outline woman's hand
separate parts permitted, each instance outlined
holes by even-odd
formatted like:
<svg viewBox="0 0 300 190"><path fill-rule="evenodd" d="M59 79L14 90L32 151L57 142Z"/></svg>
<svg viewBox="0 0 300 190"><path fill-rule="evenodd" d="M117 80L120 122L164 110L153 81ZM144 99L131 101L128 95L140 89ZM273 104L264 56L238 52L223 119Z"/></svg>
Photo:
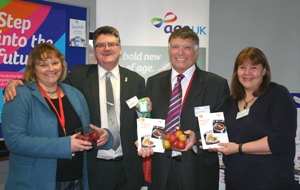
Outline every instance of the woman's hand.
<svg viewBox="0 0 300 190"><path fill-rule="evenodd" d="M238 149L239 145L236 143L231 142L227 143L219 143L217 144L223 148L214 148L214 151L218 152L222 152L225 155L229 155L238 153Z"/></svg>
<svg viewBox="0 0 300 190"><path fill-rule="evenodd" d="M97 146L101 146L105 145L108 141L109 139L109 135L107 131L105 129L97 127L97 126L90 124L90 126L93 130L97 131L99 135L99 139L97 141Z"/></svg>
<svg viewBox="0 0 300 190"><path fill-rule="evenodd" d="M71 136L71 152L75 152L89 150L93 148L92 145L92 143L87 141L81 140L76 138L76 137L81 134L78 133Z"/></svg>
<svg viewBox="0 0 300 190"><path fill-rule="evenodd" d="M218 143L218 145L222 147L218 148L209 148L208 151L211 152L220 152L224 154L224 155L228 155L238 153L238 149L239 145L236 143L231 142L227 143ZM203 149L203 146L198 147L201 149ZM199 142L202 143L202 141L200 138Z"/></svg>

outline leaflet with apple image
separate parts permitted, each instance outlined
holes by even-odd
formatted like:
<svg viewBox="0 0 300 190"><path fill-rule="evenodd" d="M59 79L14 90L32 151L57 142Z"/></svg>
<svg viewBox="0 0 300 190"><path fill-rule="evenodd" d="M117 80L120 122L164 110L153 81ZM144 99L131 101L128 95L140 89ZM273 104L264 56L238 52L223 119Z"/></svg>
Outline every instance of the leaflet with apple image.
<svg viewBox="0 0 300 190"><path fill-rule="evenodd" d="M222 147L217 144L220 142L229 142L226 125L223 112L216 112L214 113L201 113L198 115L199 127L201 135L203 149L216 148Z"/></svg>
<svg viewBox="0 0 300 190"><path fill-rule="evenodd" d="M138 144L138 152L141 148L148 147L152 147L154 152L161 153L162 153L166 150L164 150L162 141L164 137L165 120L161 119L143 118L138 118L137 121Z"/></svg>

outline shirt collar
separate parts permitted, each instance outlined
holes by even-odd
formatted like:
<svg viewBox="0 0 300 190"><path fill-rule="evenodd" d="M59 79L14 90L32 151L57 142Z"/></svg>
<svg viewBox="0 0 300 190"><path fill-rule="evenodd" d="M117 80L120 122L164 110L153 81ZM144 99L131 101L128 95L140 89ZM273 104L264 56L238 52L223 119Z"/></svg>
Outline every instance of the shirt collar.
<svg viewBox="0 0 300 190"><path fill-rule="evenodd" d="M182 73L185 77L184 76L183 81L184 79L188 79L189 82L190 80L191 79L196 68L195 64L192 66L183 73ZM170 81L175 81L176 83L177 79L177 75L180 74L172 67L171 79L173 79Z"/></svg>
<svg viewBox="0 0 300 190"><path fill-rule="evenodd" d="M107 77L105 75L107 71L102 67L98 64L98 75L100 79ZM111 72L113 77L117 78L119 75L119 65L117 65L114 69L109 72Z"/></svg>

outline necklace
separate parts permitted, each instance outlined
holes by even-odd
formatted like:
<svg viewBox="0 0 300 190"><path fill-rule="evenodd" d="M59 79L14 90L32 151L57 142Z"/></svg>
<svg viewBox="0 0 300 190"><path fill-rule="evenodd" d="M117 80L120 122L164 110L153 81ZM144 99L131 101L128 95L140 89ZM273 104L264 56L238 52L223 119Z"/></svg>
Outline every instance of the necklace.
<svg viewBox="0 0 300 190"><path fill-rule="evenodd" d="M246 100L245 102L245 98L243 99L245 103L244 105L244 109L247 109L248 107L248 103L250 103L255 97L252 98L252 99L247 102Z"/></svg>
<svg viewBox="0 0 300 190"><path fill-rule="evenodd" d="M57 90L50 92L44 91L48 94L53 94L57 92Z"/></svg>

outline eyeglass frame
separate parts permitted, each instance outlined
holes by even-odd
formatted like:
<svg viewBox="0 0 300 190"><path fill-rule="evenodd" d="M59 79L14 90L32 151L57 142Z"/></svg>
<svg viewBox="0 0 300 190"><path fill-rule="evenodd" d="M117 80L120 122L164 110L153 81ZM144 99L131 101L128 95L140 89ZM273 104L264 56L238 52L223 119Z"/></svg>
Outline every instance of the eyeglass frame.
<svg viewBox="0 0 300 190"><path fill-rule="evenodd" d="M114 42L108 42L104 43L99 43L95 45L95 48L103 49L107 47L109 48L113 48L117 46L120 46L120 43Z"/></svg>

